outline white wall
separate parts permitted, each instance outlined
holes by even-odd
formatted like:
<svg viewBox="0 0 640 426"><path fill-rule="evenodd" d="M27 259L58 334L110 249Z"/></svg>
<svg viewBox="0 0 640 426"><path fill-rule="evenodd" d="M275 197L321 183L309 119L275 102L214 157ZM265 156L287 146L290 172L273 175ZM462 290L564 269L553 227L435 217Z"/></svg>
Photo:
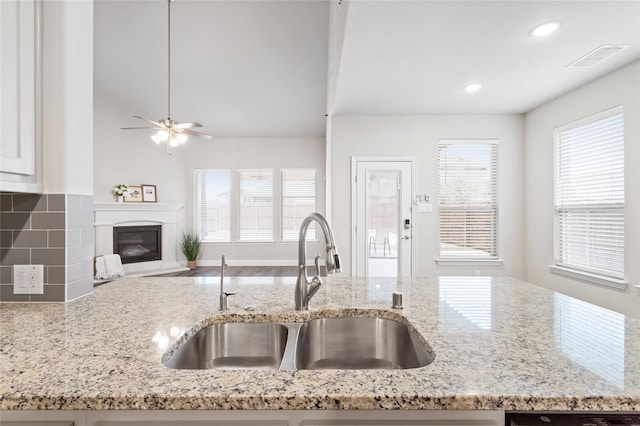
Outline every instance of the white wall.
<svg viewBox="0 0 640 426"><path fill-rule="evenodd" d="M345 272L349 274L352 266L350 257L351 249L351 157L414 157L414 194L429 194L434 205L433 213L416 213L414 224L414 251L416 276L426 276L436 272L442 274L473 274L476 269L483 275L506 275L524 278L523 228L524 224L522 185L523 117L519 115L426 115L422 116L334 116L332 121L333 213L333 225ZM439 253L438 196L438 143L440 139L499 139L498 168L499 227L498 242L499 256L504 262L501 267L462 267L438 266L435 261Z"/></svg>
<svg viewBox="0 0 640 426"><path fill-rule="evenodd" d="M325 146L325 158L332 158L332 123L335 91L338 80L346 25L350 0L345 0L339 3L333 2L330 3L329 12L329 39L327 77L327 114L325 132L326 137ZM333 184L333 173L332 164L329 160L326 164L326 219L331 223L333 219L332 215L333 209L331 191Z"/></svg>
<svg viewBox="0 0 640 426"><path fill-rule="evenodd" d="M91 195L93 191L93 166L91 162L93 155L93 1L61 1L59 2L43 2L43 100L42 114L43 120L42 148L43 152L43 173L44 193L68 193L80 195Z"/></svg>
<svg viewBox="0 0 640 426"><path fill-rule="evenodd" d="M527 113L525 117L525 194L526 228L525 243L526 263L526 280L578 298L636 316L640 316L640 298L636 289L629 288L625 293L552 274L548 266L554 262L554 240L553 233L554 215L553 192L553 130L557 127L618 105L623 105L625 119L625 277L632 285L640 282L640 84L640 60L560 97Z"/></svg>
<svg viewBox="0 0 640 426"><path fill-rule="evenodd" d="M133 118L132 114L139 115L145 112L131 111L126 105L120 104L111 99L108 93L96 91L94 95L94 155L93 159L94 179L94 201L99 202L116 201L111 192L114 185L121 183L133 185L146 184L156 184L158 202L186 203L185 189L187 178L184 173L185 151L191 148L194 141L191 137L186 144L173 150L173 155L167 155L165 145L156 145L151 139L151 131L143 130L121 130L120 127L146 126L145 122ZM148 117L152 119L160 119L160 117Z"/></svg>

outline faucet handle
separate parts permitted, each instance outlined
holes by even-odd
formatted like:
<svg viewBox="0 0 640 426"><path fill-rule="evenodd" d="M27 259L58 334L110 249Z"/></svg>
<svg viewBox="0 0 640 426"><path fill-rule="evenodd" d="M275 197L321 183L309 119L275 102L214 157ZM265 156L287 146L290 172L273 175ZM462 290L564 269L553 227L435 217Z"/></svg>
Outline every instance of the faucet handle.
<svg viewBox="0 0 640 426"><path fill-rule="evenodd" d="M321 256L321 254L317 252L314 258L314 262L316 270L315 276L317 277L320 276L320 271L319 260Z"/></svg>

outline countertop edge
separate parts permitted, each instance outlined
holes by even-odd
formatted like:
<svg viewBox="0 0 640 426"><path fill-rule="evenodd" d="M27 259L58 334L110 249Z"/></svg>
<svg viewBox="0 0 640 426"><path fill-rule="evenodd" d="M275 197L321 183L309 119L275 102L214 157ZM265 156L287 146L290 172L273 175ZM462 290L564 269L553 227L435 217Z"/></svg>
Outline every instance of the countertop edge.
<svg viewBox="0 0 640 426"><path fill-rule="evenodd" d="M7 398L0 399L0 410L174 410L178 411L183 410L475 410L524 411L624 411L634 412L640 411L640 399L625 397L575 397L495 396L489 397L460 395L398 398L394 397L369 397L328 395L322 398L296 397L270 397L252 396L213 398L188 395L177 397L160 397L153 395L128 397L53 397L42 396Z"/></svg>

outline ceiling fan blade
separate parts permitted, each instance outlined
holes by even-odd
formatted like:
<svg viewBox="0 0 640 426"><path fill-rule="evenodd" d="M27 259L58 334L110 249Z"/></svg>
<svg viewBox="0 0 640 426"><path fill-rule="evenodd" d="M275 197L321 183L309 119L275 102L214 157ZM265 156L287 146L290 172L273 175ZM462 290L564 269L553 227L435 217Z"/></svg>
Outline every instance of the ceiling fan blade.
<svg viewBox="0 0 640 426"><path fill-rule="evenodd" d="M135 116L135 115L132 117L139 119L149 122L149 123L153 124L158 127L164 128L164 126L160 123L146 118L139 116Z"/></svg>
<svg viewBox="0 0 640 426"><path fill-rule="evenodd" d="M159 130L164 130L163 128L159 127L125 127L120 129L127 130L134 130L140 129Z"/></svg>
<svg viewBox="0 0 640 426"><path fill-rule="evenodd" d="M177 129L178 132L194 136L200 137L206 139L211 139L214 137L213 136L203 133L189 130L185 129Z"/></svg>
<svg viewBox="0 0 640 426"><path fill-rule="evenodd" d="M189 122L185 123L180 123L173 126L174 128L185 129L196 127L202 127L202 125L200 123L196 122Z"/></svg>

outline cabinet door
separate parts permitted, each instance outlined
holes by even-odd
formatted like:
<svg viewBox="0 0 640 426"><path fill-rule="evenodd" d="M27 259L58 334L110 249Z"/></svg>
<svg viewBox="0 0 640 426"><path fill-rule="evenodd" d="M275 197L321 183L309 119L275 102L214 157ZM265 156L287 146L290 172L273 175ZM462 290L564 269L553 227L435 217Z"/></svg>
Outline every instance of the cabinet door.
<svg viewBox="0 0 640 426"><path fill-rule="evenodd" d="M273 422L254 420L218 420L203 420L199 421L193 420L177 420L157 421L146 421L132 420L128 421L98 422L93 425L96 426L290 426L286 421Z"/></svg>
<svg viewBox="0 0 640 426"><path fill-rule="evenodd" d="M28 175L35 175L36 117L36 79L39 74L36 70L39 65L39 3L35 0L0 0L0 172Z"/></svg>
<svg viewBox="0 0 640 426"><path fill-rule="evenodd" d="M87 426L288 426L292 425L287 419L287 411L256 410L235 410L231 411L223 410L141 410L137 411L127 410L88 411Z"/></svg>
<svg viewBox="0 0 640 426"><path fill-rule="evenodd" d="M2 426L74 426L74 422L68 422L64 421L60 422L56 421L16 421L14 422L1 422Z"/></svg>

